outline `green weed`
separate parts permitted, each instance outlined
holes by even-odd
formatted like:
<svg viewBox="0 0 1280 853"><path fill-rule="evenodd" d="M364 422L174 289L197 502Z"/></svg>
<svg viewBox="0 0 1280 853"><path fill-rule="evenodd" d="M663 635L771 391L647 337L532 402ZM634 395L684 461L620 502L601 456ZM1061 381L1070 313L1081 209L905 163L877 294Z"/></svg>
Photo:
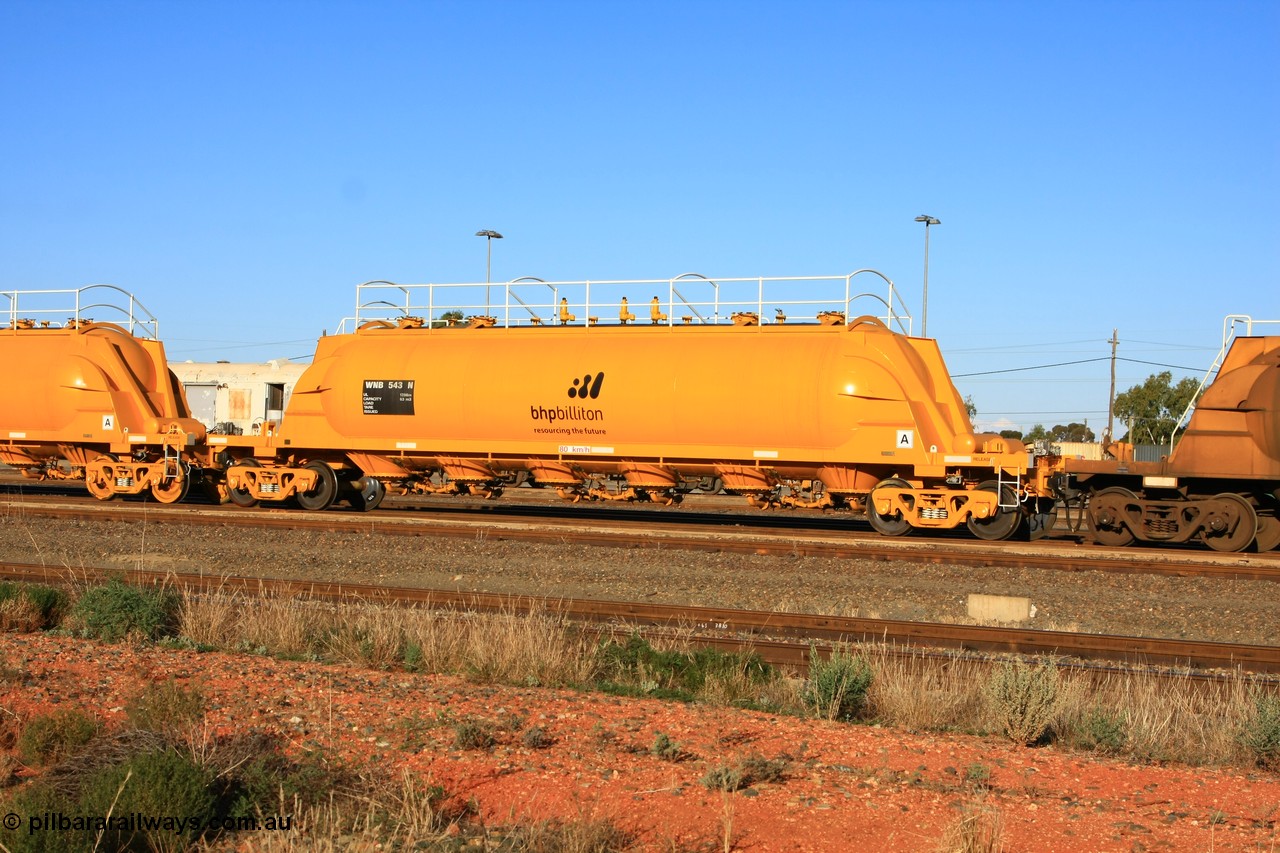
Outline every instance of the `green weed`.
<svg viewBox="0 0 1280 853"><path fill-rule="evenodd" d="M1280 771L1280 695L1266 693L1259 691L1253 697L1254 705L1253 712L1243 726L1240 736L1240 740L1253 756L1259 765Z"/></svg>
<svg viewBox="0 0 1280 853"><path fill-rule="evenodd" d="M810 645L809 676L802 694L802 699L815 715L827 719L854 720L865 704L867 693L875 676L867 660L860 655L851 654L846 648L837 647L826 660L818 656L816 646Z"/></svg>
<svg viewBox="0 0 1280 853"><path fill-rule="evenodd" d="M86 590L75 604L71 614L77 625L77 632L80 636L115 642L130 636L138 636L152 641L176 632L180 610L180 597L173 590L134 587L114 578L106 584Z"/></svg>
<svg viewBox="0 0 1280 853"><path fill-rule="evenodd" d="M33 718L24 726L16 744L19 757L27 764L44 765L56 763L81 751L100 733L101 727L99 722L73 707L54 711L47 715Z"/></svg>

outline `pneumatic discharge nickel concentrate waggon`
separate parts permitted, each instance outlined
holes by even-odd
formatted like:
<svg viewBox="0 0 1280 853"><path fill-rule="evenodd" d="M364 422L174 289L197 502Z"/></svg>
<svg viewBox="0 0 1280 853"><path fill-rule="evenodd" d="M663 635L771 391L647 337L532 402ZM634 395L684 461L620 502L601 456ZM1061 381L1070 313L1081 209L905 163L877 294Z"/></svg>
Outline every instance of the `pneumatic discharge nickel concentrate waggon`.
<svg viewBox="0 0 1280 853"><path fill-rule="evenodd" d="M0 460L35 478L80 478L98 499L147 492L164 503L182 499L193 486L242 506L285 502L318 511L339 502L375 510L387 492L498 495L517 483L552 488L567 499L677 502L693 491L741 494L754 506L853 510L884 536L962 527L986 541L1041 535L1051 528L1061 499L1082 500L1092 532L1103 544L1199 539L1219 551L1280 546L1280 337L1239 337L1192 417L1182 443L1161 463L1134 462L1121 444L1102 462L1063 459L994 434L976 434L934 340L907 335L893 283L871 269L846 276L796 279L710 279L692 274L662 281L548 282L530 279L491 285L404 285L373 281L357 287L357 312L337 334L321 337L312 364L297 382L283 418L255 435L214 435L190 415L182 390L168 369L155 320L123 290L105 288L128 302L117 322L93 322L84 303L104 285L73 291L8 291L8 318L0 330ZM856 289L876 277L888 285L888 299ZM854 314L858 302L875 304L876 316ZM62 309L32 308L61 296Z"/></svg>

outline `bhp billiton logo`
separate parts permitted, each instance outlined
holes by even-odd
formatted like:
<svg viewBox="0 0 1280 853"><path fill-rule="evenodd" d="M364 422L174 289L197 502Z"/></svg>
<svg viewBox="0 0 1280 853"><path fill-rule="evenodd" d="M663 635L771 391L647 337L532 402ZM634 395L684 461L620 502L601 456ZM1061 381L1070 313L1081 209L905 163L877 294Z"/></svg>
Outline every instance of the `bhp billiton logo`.
<svg viewBox="0 0 1280 853"><path fill-rule="evenodd" d="M566 406L530 406L530 416L532 420L553 423L560 421L592 421L603 420L604 414L602 409L570 404ZM599 397L604 379L604 372L593 375L588 373L581 379L573 379L572 386L568 388L567 395L572 400L576 399L585 400L589 398L594 400Z"/></svg>
<svg viewBox="0 0 1280 853"><path fill-rule="evenodd" d="M598 399L604 379L604 373L601 372L594 377L590 374L585 375L581 380L575 378L567 393L570 399Z"/></svg>

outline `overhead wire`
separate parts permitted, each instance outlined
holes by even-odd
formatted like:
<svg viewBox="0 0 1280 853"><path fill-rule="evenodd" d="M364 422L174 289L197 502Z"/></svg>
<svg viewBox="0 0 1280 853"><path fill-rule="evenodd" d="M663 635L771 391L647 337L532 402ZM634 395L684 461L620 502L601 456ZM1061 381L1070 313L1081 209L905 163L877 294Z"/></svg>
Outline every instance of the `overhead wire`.
<svg viewBox="0 0 1280 853"><path fill-rule="evenodd" d="M958 378L1021 372L1105 361L1111 360L1107 355L1095 358L1015 368L1009 368L985 371L951 374L953 379ZM1194 372L1204 372L1204 368L1191 367L1120 357L1116 357L1117 361L1163 367Z"/></svg>
<svg viewBox="0 0 1280 853"><path fill-rule="evenodd" d="M1095 358L1024 367L1003 369L959 374L952 374L952 378L958 378L1018 372L1089 363L1110 360L1104 356Z"/></svg>

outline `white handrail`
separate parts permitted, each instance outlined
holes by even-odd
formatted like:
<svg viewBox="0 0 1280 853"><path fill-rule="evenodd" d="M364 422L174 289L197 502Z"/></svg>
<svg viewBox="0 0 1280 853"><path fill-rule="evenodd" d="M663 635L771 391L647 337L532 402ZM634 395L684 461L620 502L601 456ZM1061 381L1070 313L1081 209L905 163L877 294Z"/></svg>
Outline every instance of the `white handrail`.
<svg viewBox="0 0 1280 853"><path fill-rule="evenodd" d="M126 327L131 335L159 340L158 320L131 293L113 285L94 284L76 289L22 290L0 291L0 296L7 298L7 306L3 313L8 319L0 322L0 328L17 329L21 319L43 328L62 328L69 324L91 323L94 318L87 316L87 312L101 308L120 317L110 316L106 320ZM89 298L100 300L116 300L89 302ZM119 304L120 297L124 297L124 304Z"/></svg>
<svg viewBox="0 0 1280 853"><path fill-rule="evenodd" d="M689 271L668 279L550 281L528 276L502 283L456 282L405 284L376 279L357 285L356 316L342 319L338 333L353 330L374 319L388 319L388 307L397 315L423 317L425 329L437 324L444 312L461 312L463 317L487 316L496 309L501 315L493 318L495 325L511 327L560 322L560 299L565 299L566 314L575 315L574 325L586 326L590 317L603 326L621 324L621 300L625 296L638 324L711 325L731 323L735 314L754 313L759 322L813 323L824 312L843 312L847 319L870 313L895 330L911 335L912 317L892 280L874 269L860 269L846 275L733 278L713 278ZM854 290L854 280L868 275L879 278L887 290L886 295ZM503 287L502 300L485 300L486 288ZM863 301L870 303L866 309L859 309Z"/></svg>
<svg viewBox="0 0 1280 853"><path fill-rule="evenodd" d="M1258 325L1273 325L1280 326L1280 320L1256 320L1248 315L1226 315L1223 323L1222 344L1210 368L1206 371L1190 401L1175 423L1170 435L1170 453L1172 453L1178 429L1185 429L1184 421L1189 423L1189 416L1204 389L1218 371L1230 348L1232 341L1238 336L1237 327L1243 326L1245 330L1243 337L1253 337L1253 326Z"/></svg>

